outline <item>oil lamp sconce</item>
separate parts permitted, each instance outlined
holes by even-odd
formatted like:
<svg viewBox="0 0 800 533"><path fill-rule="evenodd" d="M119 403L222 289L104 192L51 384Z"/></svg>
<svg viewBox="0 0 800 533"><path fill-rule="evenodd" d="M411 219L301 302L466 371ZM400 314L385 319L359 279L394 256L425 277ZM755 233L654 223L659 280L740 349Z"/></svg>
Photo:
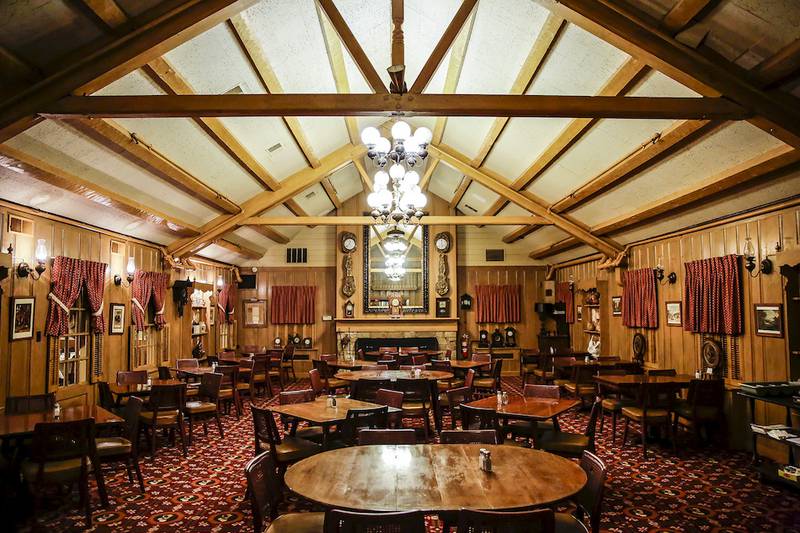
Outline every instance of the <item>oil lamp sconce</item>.
<svg viewBox="0 0 800 533"><path fill-rule="evenodd" d="M26 261L21 261L18 265L16 271L19 278L26 278L30 276L32 280L38 280L45 271L48 255L46 243L46 239L38 239L35 251L36 266L33 269ZM8 253L13 253L13 247L9 244Z"/></svg>
<svg viewBox="0 0 800 533"><path fill-rule="evenodd" d="M665 271L661 258L658 259L657 265L654 269L654 274L656 279L660 285L664 285ZM670 284L676 283L677 277L676 272L670 272L666 277L667 282Z"/></svg>
<svg viewBox="0 0 800 533"><path fill-rule="evenodd" d="M127 282L124 286L128 288L134 279L136 268L134 257L130 256L127 263L126 270L127 275L126 278ZM116 286L120 286L123 285L123 281L121 277L117 274L116 274L113 281Z"/></svg>
<svg viewBox="0 0 800 533"><path fill-rule="evenodd" d="M756 277L760 274L770 274L773 269L772 261L766 257L762 259L755 274L753 273L756 269L756 255L754 246L750 237L747 235L743 249L743 256L745 260L745 267L748 271L751 277ZM780 251L781 247L779 242L775 246L776 251Z"/></svg>

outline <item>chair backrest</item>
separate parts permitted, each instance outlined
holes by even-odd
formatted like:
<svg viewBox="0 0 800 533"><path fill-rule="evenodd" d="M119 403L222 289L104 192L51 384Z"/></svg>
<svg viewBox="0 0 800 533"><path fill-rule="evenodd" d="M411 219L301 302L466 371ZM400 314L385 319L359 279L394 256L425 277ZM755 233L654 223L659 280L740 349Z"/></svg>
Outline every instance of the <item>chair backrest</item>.
<svg viewBox="0 0 800 533"><path fill-rule="evenodd" d="M324 383L321 377L319 370L315 368L311 370L310 369L309 374L310 382L313 390L316 395L322 394L324 390Z"/></svg>
<svg viewBox="0 0 800 533"><path fill-rule="evenodd" d="M556 385L526 384L523 390L523 396L526 397L560 399L560 387Z"/></svg>
<svg viewBox="0 0 800 533"><path fill-rule="evenodd" d="M346 415L346 419L340 426L343 441L348 444L355 445L357 440L358 433L361 428L379 429L386 428L387 422L388 407L384 406L380 407L363 409L349 409Z"/></svg>
<svg viewBox="0 0 800 533"><path fill-rule="evenodd" d="M386 380L364 380L360 379L351 383L351 398L364 401L374 402L376 399L377 391L383 388L387 388L389 386L390 382Z"/></svg>
<svg viewBox="0 0 800 533"><path fill-rule="evenodd" d="M646 382L641 385L639 398L643 409L645 412L650 409L664 409L671 410L673 405L678 388L676 384L672 383L650 383Z"/></svg>
<svg viewBox="0 0 800 533"><path fill-rule="evenodd" d="M448 401L448 405L452 408L460 406L463 403L467 403L472 401L472 388L465 386L447 390L445 394L446 394Z"/></svg>
<svg viewBox="0 0 800 533"><path fill-rule="evenodd" d="M469 388L471 389L473 385L473 383L476 373L474 369L469 369L466 373L465 377L464 386Z"/></svg>
<svg viewBox="0 0 800 533"><path fill-rule="evenodd" d="M491 376L496 380L499 388L501 377L503 359L498 359L492 360Z"/></svg>
<svg viewBox="0 0 800 533"><path fill-rule="evenodd" d="M172 379L172 374L170 368L166 366L158 366L157 370L158 372L158 379L164 380L171 379Z"/></svg>
<svg viewBox="0 0 800 533"><path fill-rule="evenodd" d="M317 360L312 360L312 365L313 369L319 370L320 377L324 382L330 377L329 372L329 368L326 360L319 359Z"/></svg>
<svg viewBox="0 0 800 533"><path fill-rule="evenodd" d="M385 388L381 388L376 391L375 399L375 403L395 408L402 408L403 398L404 400L404 394L402 391L398 391Z"/></svg>
<svg viewBox="0 0 800 533"><path fill-rule="evenodd" d="M452 365L450 360L431 360L431 369L435 371L439 371L452 372Z"/></svg>
<svg viewBox="0 0 800 533"><path fill-rule="evenodd" d="M471 406L462 403L460 406L462 422L462 429L490 429L499 430L497 414L495 409Z"/></svg>
<svg viewBox="0 0 800 533"><path fill-rule="evenodd" d="M318 358L322 361L336 361L338 358L337 354L323 354Z"/></svg>
<svg viewBox="0 0 800 533"><path fill-rule="evenodd" d="M414 429L361 429L358 433L358 445L413 445L417 444L416 434Z"/></svg>
<svg viewBox="0 0 800 533"><path fill-rule="evenodd" d="M95 440L95 423L93 418L61 422L48 422L35 424L31 449L31 460L39 465L37 476L43 474L44 463L51 461L57 461L80 458L82 463L82 467L86 468L88 464L87 460L94 459L96 455Z"/></svg>
<svg viewBox="0 0 800 533"><path fill-rule="evenodd" d="M12 396L6 397L5 413L9 414L25 414L43 412L48 411L53 409L55 405L55 393L49 393L47 394L25 396Z"/></svg>
<svg viewBox="0 0 800 533"><path fill-rule="evenodd" d="M442 430L440 434L440 444L498 444L497 432L491 428L484 430Z"/></svg>
<svg viewBox="0 0 800 533"><path fill-rule="evenodd" d="M383 346L385 347L379 347L379 353L392 353L398 351L396 347Z"/></svg>
<svg viewBox="0 0 800 533"><path fill-rule="evenodd" d="M491 361L491 354L485 354L480 353L476 354L472 354L471 359L474 362L490 363Z"/></svg>
<svg viewBox="0 0 800 533"><path fill-rule="evenodd" d="M268 354L255 354L253 357L253 362L252 375L266 375L268 367Z"/></svg>
<svg viewBox="0 0 800 533"><path fill-rule="evenodd" d="M129 397L124 409L123 417L127 431L127 438L134 445L130 448L135 455L138 446L135 445L138 441L139 431L139 423L140 415L143 409L144 400L136 396Z"/></svg>
<svg viewBox="0 0 800 533"><path fill-rule="evenodd" d="M252 384L254 380L255 374L254 369L255 361L252 359L244 359L240 361L239 366L240 371L238 375L242 377L241 382L246 382ZM242 374L242 370L248 371Z"/></svg>
<svg viewBox="0 0 800 533"><path fill-rule="evenodd" d="M118 371L116 375L116 382L118 385L137 384L146 384L148 380L148 372L145 370L140 370L136 371Z"/></svg>
<svg viewBox="0 0 800 533"><path fill-rule="evenodd" d="M590 366L577 366L575 370L574 378L577 385L584 385L588 384L590 385L594 384L593 378L596 371L594 367Z"/></svg>
<svg viewBox="0 0 800 533"><path fill-rule="evenodd" d="M591 409L589 420L584 435L588 436L590 441L589 448L593 452L595 448L595 436L597 423L602 404L602 398L596 397Z"/></svg>
<svg viewBox="0 0 800 533"><path fill-rule="evenodd" d="M424 366L428 361L428 356L426 355L413 355L411 359L412 360L412 364L415 365L419 366L420 365Z"/></svg>
<svg viewBox="0 0 800 533"><path fill-rule="evenodd" d="M293 361L295 354L295 345L289 344L284 348L281 359L285 362L289 362Z"/></svg>
<svg viewBox="0 0 800 533"><path fill-rule="evenodd" d="M224 374L218 373L207 373L202 375L201 378L198 394L201 397L207 398L212 402L217 402L222 383L223 375Z"/></svg>
<svg viewBox="0 0 800 533"><path fill-rule="evenodd" d="M405 399L422 402L424 406L430 406L431 400L431 391L427 380L423 379L412 379L400 378L397 379L395 388L403 392L405 396Z"/></svg>
<svg viewBox="0 0 800 533"><path fill-rule="evenodd" d="M676 369L651 369L647 371L647 375L652 376L662 376L673 377L677 375Z"/></svg>
<svg viewBox="0 0 800 533"><path fill-rule="evenodd" d="M257 407L251 403L251 410L253 418L255 441L255 448L258 454L260 450L259 444L263 442L268 444L273 458L276 456L276 446L282 442L280 434L272 412L270 410Z"/></svg>
<svg viewBox="0 0 800 533"><path fill-rule="evenodd" d="M688 394L688 403L693 407L715 407L720 409L723 407L725 391L723 379L692 379L689 385Z"/></svg>
<svg viewBox="0 0 800 533"><path fill-rule="evenodd" d="M599 528L607 469L602 460L593 453L589 451L584 451L580 460L580 466L585 472L588 479L586 484L574 497L579 513L577 518L582 519L582 513L586 513L590 516L591 533L599 533Z"/></svg>
<svg viewBox="0 0 800 533"><path fill-rule="evenodd" d="M324 533L425 533L426 529L423 513L417 511L388 513L358 513L334 509L327 511L325 518Z"/></svg>
<svg viewBox="0 0 800 533"><path fill-rule="evenodd" d="M176 368L180 370L189 369L195 369L199 368L199 360L192 358L186 358L182 359L176 359Z"/></svg>
<svg viewBox="0 0 800 533"><path fill-rule="evenodd" d="M216 371L222 375L221 388L224 389L231 389L235 387L239 380L239 366L238 363L235 365L218 365Z"/></svg>
<svg viewBox="0 0 800 533"><path fill-rule="evenodd" d="M382 364L378 364L374 365L363 365L360 370L388 370L388 365Z"/></svg>
<svg viewBox="0 0 800 533"><path fill-rule="evenodd" d="M109 411L115 408L115 402L108 383L104 381L100 381L98 384L98 402L101 407ZM7 412L8 410L7 406L6 408Z"/></svg>
<svg viewBox="0 0 800 533"><path fill-rule="evenodd" d="M532 533L553 533L555 529L555 516L552 509L539 509L531 511L512 512L504 511L483 511L467 509L463 509L459 511L458 533L515 533L519 532Z"/></svg>
<svg viewBox="0 0 800 533"><path fill-rule="evenodd" d="M153 421L156 420L160 411L167 411L178 410L181 414L184 409L184 402L186 385L182 383L174 385L153 385L150 391L149 404L150 408L153 412Z"/></svg>
<svg viewBox="0 0 800 533"><path fill-rule="evenodd" d="M303 390L287 391L283 391L279 393L279 405L295 404L314 401L316 397L315 393L313 389L301 389Z"/></svg>
<svg viewBox="0 0 800 533"><path fill-rule="evenodd" d="M267 517L273 519L277 517L277 510L281 497L282 488L280 479L277 474L277 467L269 452L264 452L257 455L246 464L245 471L253 518L254 531L259 532L264 531L264 523Z"/></svg>

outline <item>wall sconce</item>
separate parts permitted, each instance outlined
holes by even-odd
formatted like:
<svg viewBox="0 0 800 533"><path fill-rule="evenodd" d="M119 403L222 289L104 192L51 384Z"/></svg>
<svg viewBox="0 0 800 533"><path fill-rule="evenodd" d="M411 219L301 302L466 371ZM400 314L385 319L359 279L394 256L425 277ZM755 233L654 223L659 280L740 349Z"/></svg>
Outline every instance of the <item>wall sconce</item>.
<svg viewBox="0 0 800 533"><path fill-rule="evenodd" d="M571 272L568 277L568 279L570 290L573 290L574 288L574 276Z"/></svg>
<svg viewBox="0 0 800 533"><path fill-rule="evenodd" d="M745 267L749 272L751 277L757 277L760 273L769 274L773 271L773 265L771 259L765 258L761 261L757 272L753 275L753 271L756 270L756 256L754 247L751 239L748 235L745 240L743 251L743 255L745 259Z"/></svg>
<svg viewBox="0 0 800 533"><path fill-rule="evenodd" d="M224 286L224 280L222 276L218 276L216 284L218 293L221 292Z"/></svg>
<svg viewBox="0 0 800 533"><path fill-rule="evenodd" d="M134 279L136 268L134 258L133 256L129 256L126 268L127 278L127 284L123 285L126 287L130 286L130 285ZM121 276L115 274L114 279L114 283L117 287L122 285L122 280Z"/></svg>
<svg viewBox="0 0 800 533"><path fill-rule="evenodd" d="M34 275L30 266L27 262L21 261L17 267L17 274L19 278L25 278L29 276L34 280L38 280L46 269L46 263L48 255L45 239L38 239L36 248L35 249L35 257L37 264L33 270L36 274ZM9 254L14 249L9 245Z"/></svg>
<svg viewBox="0 0 800 533"><path fill-rule="evenodd" d="M665 277L665 270L663 266L660 257L657 265L654 269L655 277L660 285L664 285L663 281ZM673 284L677 281L677 276L675 272L671 272L666 276L668 284Z"/></svg>

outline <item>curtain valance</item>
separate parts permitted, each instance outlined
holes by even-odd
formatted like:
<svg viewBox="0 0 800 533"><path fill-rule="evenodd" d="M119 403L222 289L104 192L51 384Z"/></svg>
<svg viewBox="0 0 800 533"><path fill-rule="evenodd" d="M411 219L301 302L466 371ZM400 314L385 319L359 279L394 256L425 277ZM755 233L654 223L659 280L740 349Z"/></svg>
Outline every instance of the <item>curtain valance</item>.
<svg viewBox="0 0 800 533"><path fill-rule="evenodd" d="M656 292L655 274L652 268L644 268L624 272L623 277L624 283L622 301L623 324L629 327L658 328L658 306Z"/></svg>
<svg viewBox="0 0 800 533"><path fill-rule="evenodd" d="M131 291L132 313L137 331L144 331L146 323L146 311L152 297L156 311L154 319L154 324L157 329L162 329L166 323L165 314L165 299L167 286L169 282L169 273L137 271L131 284Z"/></svg>
<svg viewBox="0 0 800 533"><path fill-rule="evenodd" d="M567 323L574 323L574 294L571 282L558 282L556 284L555 297L556 301L564 303L565 307L565 318Z"/></svg>
<svg viewBox="0 0 800 533"><path fill-rule="evenodd" d="M691 332L739 335L743 332L743 309L741 271L741 260L736 254L684 263L686 273L684 285L684 329Z"/></svg>
<svg viewBox="0 0 800 533"><path fill-rule="evenodd" d="M102 333L105 326L103 314L103 299L105 272L107 265L102 263L61 256L56 256L54 260L51 281L51 291L48 295L49 307L46 329L47 336L62 336L69 333L69 310L73 307L80 296L81 289L85 286L91 315L90 325L92 333Z"/></svg>
<svg viewBox="0 0 800 533"><path fill-rule="evenodd" d="M516 323L521 321L520 285L477 285L476 290L476 323Z"/></svg>
<svg viewBox="0 0 800 533"><path fill-rule="evenodd" d="M315 304L316 286L273 286L270 310L272 324L313 324L315 315Z"/></svg>

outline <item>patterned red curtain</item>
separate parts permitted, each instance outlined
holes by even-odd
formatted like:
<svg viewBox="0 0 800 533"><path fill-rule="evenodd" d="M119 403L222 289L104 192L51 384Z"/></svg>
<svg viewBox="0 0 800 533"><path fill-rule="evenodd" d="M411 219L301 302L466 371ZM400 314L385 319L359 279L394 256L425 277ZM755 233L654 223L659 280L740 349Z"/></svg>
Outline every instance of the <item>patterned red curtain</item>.
<svg viewBox="0 0 800 533"><path fill-rule="evenodd" d="M230 285L226 284L218 294L217 297L217 307L218 319L221 323L223 321L228 322L228 294L229 296Z"/></svg>
<svg viewBox="0 0 800 533"><path fill-rule="evenodd" d="M146 311L152 292L152 277L150 272L141 271L137 271L131 284L131 292L132 312L137 331L144 331L146 322Z"/></svg>
<svg viewBox="0 0 800 533"><path fill-rule="evenodd" d="M106 264L92 261L84 261L85 265L85 282L90 311L92 312L91 319L91 331L100 335L105 331L105 322L103 312L103 304L105 280Z"/></svg>
<svg viewBox="0 0 800 533"><path fill-rule="evenodd" d="M565 318L567 323L574 323L574 293L570 282L556 282L555 298L557 302L563 302L565 305Z"/></svg>
<svg viewBox="0 0 800 533"><path fill-rule="evenodd" d="M233 323L235 316L234 316L236 308L237 298L237 292L234 286L227 286L228 290L227 297L227 323ZM312 318L311 322L314 323L313 314L313 304L312 306Z"/></svg>
<svg viewBox="0 0 800 533"><path fill-rule="evenodd" d="M652 268L644 268L624 272L623 277L624 283L622 301L623 324L629 327L658 328L658 306L656 292L655 274Z"/></svg>
<svg viewBox="0 0 800 533"><path fill-rule="evenodd" d="M743 333L743 307L740 257L735 254L726 256L688 262L684 264L686 272L684 287L684 329L691 332L739 335Z"/></svg>
<svg viewBox="0 0 800 533"><path fill-rule="evenodd" d="M515 323L521 321L520 285L477 285L476 290L476 323Z"/></svg>
<svg viewBox="0 0 800 533"><path fill-rule="evenodd" d="M48 297L50 301L46 331L48 336L57 336L66 335L69 330L69 310L75 303L79 296L85 276L85 262L79 259L59 256L54 259L52 274L52 287Z"/></svg>
<svg viewBox="0 0 800 533"><path fill-rule="evenodd" d="M165 302L166 292L169 281L170 273L162 273L150 272L153 295L152 295L156 311L154 319L155 327L160 330L166 325L165 313Z"/></svg>
<svg viewBox="0 0 800 533"><path fill-rule="evenodd" d="M271 320L273 324L309 324L314 323L315 309L315 302L316 286L272 286L271 315Z"/></svg>

